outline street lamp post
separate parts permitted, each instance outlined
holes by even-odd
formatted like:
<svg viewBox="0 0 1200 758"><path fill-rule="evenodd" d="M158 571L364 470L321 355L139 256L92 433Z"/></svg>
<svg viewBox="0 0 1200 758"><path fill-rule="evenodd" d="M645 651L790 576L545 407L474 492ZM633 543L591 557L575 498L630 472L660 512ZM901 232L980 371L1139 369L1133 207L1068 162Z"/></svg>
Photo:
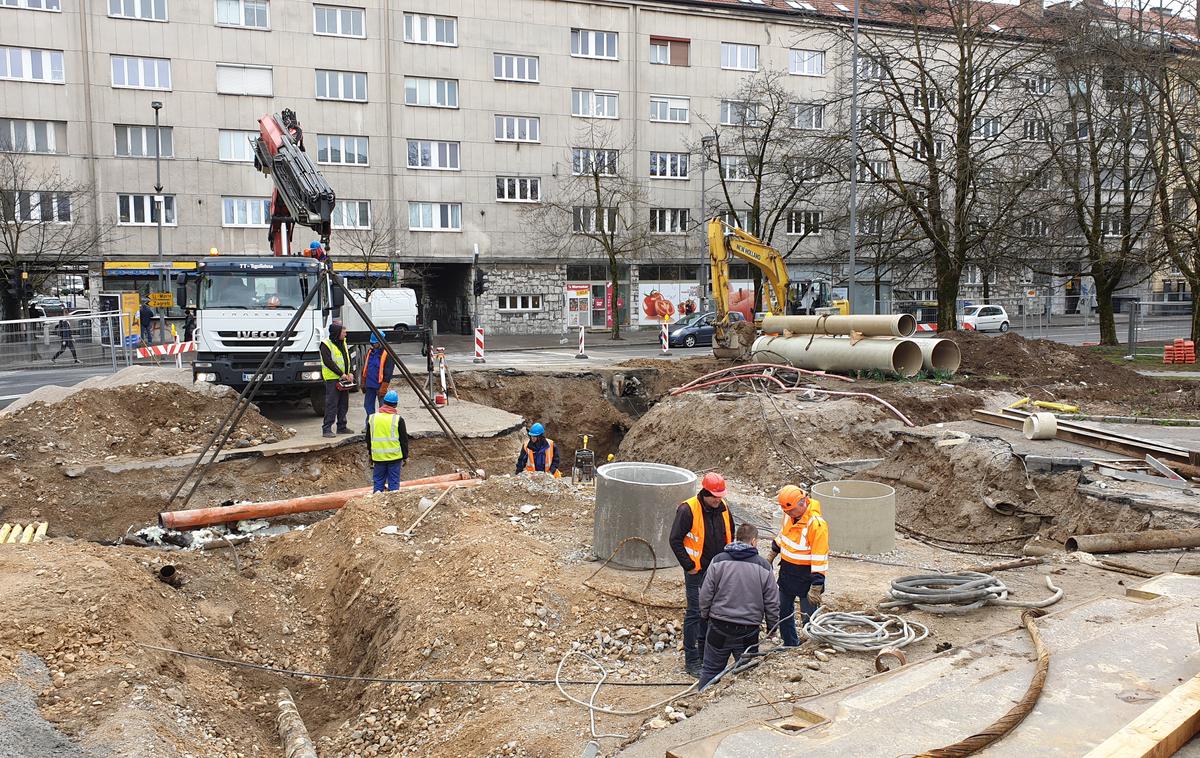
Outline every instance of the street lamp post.
<svg viewBox="0 0 1200 758"><path fill-rule="evenodd" d="M167 275L164 267L163 244L163 228L164 200L162 193L161 166L161 147L160 112L163 102L155 100L151 104L154 111L155 133L155 142L154 149L156 178L154 202L157 213L156 229L157 233L157 255L159 292L168 292ZM159 317L160 325L160 341L166 342L166 327L165 310L160 309Z"/></svg>
<svg viewBox="0 0 1200 758"><path fill-rule="evenodd" d="M703 135L701 139L702 158L701 163L701 215L704 223L707 224L709 210L707 206L707 190L706 173L710 152L716 144L716 135ZM712 273L710 268L707 287L708 294L712 292L711 281ZM707 293L701 298L701 302L707 302L709 298ZM707 235L707 226L702 230L702 234Z"/></svg>
<svg viewBox="0 0 1200 758"><path fill-rule="evenodd" d="M858 110L859 42L859 0L854 0L852 30L852 86L850 110L851 128L851 161L850 184L848 265L849 269L847 292L850 314L856 314L860 305L857 289L857 263L856 259L857 247L857 183L859 136Z"/></svg>

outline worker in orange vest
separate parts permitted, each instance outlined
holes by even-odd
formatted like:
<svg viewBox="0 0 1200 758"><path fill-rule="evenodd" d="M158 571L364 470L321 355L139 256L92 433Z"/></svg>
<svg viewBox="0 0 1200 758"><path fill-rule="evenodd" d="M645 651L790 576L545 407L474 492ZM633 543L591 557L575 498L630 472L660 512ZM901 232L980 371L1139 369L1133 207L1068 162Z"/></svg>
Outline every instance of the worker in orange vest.
<svg viewBox="0 0 1200 758"><path fill-rule="evenodd" d="M395 368L394 363L383 346L379 344L377 337L372 333L369 339L369 346L362 360L362 367L360 384L363 390L364 398L364 406L368 417L375 412L377 400L382 399L389 391Z"/></svg>
<svg viewBox="0 0 1200 758"><path fill-rule="evenodd" d="M540 422L536 422L529 429L529 441L519 455L516 465L515 473L520 474L524 472L530 473L539 471L552 474L556 478L561 478L560 459L554 442L545 436L545 428Z"/></svg>
<svg viewBox="0 0 1200 758"><path fill-rule="evenodd" d="M720 474L711 472L704 475L698 494L679 505L668 541L685 574L685 592L687 604L683 622L685 669L691 675L700 677L703 662L707 623L701 616L700 593L708 566L712 559L723 552L726 545L733 541L735 526L731 513L724 499L727 493L726 482Z"/></svg>
<svg viewBox="0 0 1200 758"><path fill-rule="evenodd" d="M795 599L799 598L803 617L810 617L821 604L828 567L828 526L821 514L820 501L810 498L806 490L796 485L787 485L778 492L777 500L785 515L779 534L772 543L772 563L777 555L781 560L778 582L780 601L780 635L786 648L800 645L796 628Z"/></svg>

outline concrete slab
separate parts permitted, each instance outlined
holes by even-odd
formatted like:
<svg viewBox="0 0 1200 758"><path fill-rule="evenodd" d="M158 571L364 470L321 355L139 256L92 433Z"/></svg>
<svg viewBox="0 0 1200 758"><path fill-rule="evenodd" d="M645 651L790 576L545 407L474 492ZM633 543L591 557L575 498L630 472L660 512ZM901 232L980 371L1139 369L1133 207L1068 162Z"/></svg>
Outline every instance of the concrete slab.
<svg viewBox="0 0 1200 758"><path fill-rule="evenodd" d="M698 733L710 719L690 719L665 731L679 736L667 755L682 758L755 758L766 755L788 758L814 754L866 756L915 754L962 739L1001 717L1024 693L1034 668L1032 646L1024 630L1012 630L840 690L803 700L792 717L772 722L747 722L715 737ZM1132 597L1099 598L1057 611L1037 622L1051 655L1049 679L1035 710L1011 734L978 755L991 756L1082 756L1200 670L1195 621L1200 610L1200 577L1167 574L1145 582ZM633 749L621 755L650 755Z"/></svg>

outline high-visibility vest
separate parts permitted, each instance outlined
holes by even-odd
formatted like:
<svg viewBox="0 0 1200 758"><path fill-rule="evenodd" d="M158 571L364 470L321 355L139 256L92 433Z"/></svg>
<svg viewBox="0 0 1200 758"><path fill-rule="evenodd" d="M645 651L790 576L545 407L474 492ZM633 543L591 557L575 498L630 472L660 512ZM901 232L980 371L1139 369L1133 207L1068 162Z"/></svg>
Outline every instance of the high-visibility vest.
<svg viewBox="0 0 1200 758"><path fill-rule="evenodd" d="M785 514L783 525L776 541L782 559L795 565L808 566L812 572L825 574L828 568L828 527L820 513L820 502L814 499L810 499L809 509L798 523Z"/></svg>
<svg viewBox="0 0 1200 758"><path fill-rule="evenodd" d="M693 561L696 570L701 569L701 560L705 538L705 526L703 516L703 507L697 495L684 502L691 509L692 524L691 528L684 538L683 543L686 552ZM732 525L729 511L727 505L723 512L723 516L725 531L725 543L729 544L732 540Z"/></svg>
<svg viewBox="0 0 1200 758"><path fill-rule="evenodd" d="M388 354L385 350L374 348L370 348L363 362L362 373L362 382L363 386L382 386L384 381L384 373L386 362L389 358ZM368 382L367 373L370 363L371 357L377 349L380 354L378 365L378 375L375 382L372 384Z"/></svg>
<svg viewBox="0 0 1200 758"><path fill-rule="evenodd" d="M544 454L543 469L538 469L535 464L534 451L531 447L527 446L524 449L527 460L525 471L530 472L543 471L547 473L552 473L557 478L561 478L561 472L551 472L554 455L554 444L552 440L546 439L547 447L543 450Z"/></svg>
<svg viewBox="0 0 1200 758"><path fill-rule="evenodd" d="M339 380L346 372L346 365L345 356L342 350L345 344L344 341L339 345L328 338L321 343L328 347L333 362L338 368L340 373L334 373L326 366L324 361L321 362L322 370L322 378L325 380Z"/></svg>
<svg viewBox="0 0 1200 758"><path fill-rule="evenodd" d="M378 462L387 462L400 460L404 457L399 434L400 415L380 412L369 415L368 423L371 435L370 440L371 460Z"/></svg>

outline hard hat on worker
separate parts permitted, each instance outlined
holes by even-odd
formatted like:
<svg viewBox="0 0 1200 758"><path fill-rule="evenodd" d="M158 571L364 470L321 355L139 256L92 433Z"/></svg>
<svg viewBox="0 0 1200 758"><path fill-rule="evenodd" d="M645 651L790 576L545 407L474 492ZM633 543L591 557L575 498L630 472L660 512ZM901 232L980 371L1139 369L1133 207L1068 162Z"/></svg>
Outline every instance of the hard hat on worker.
<svg viewBox="0 0 1200 758"><path fill-rule="evenodd" d="M715 472L710 472L704 475L701 484L702 488L717 498L724 498L727 492L725 479L719 474Z"/></svg>
<svg viewBox="0 0 1200 758"><path fill-rule="evenodd" d="M321 249L321 243L315 240L310 243L309 248L311 250Z"/></svg>
<svg viewBox="0 0 1200 758"><path fill-rule="evenodd" d="M778 492L777 499L780 507L785 510L808 502L808 494L802 487L795 485L786 485Z"/></svg>
<svg viewBox="0 0 1200 758"><path fill-rule="evenodd" d="M543 436L545 433L545 429L542 423L536 422L529 428L529 436Z"/></svg>
<svg viewBox="0 0 1200 758"><path fill-rule="evenodd" d="M378 339L373 331L370 335L369 339L369 343L373 345L378 343Z"/></svg>
<svg viewBox="0 0 1200 758"><path fill-rule="evenodd" d="M383 397L383 403L394 406L398 404L398 396L397 392L393 390L389 390Z"/></svg>

